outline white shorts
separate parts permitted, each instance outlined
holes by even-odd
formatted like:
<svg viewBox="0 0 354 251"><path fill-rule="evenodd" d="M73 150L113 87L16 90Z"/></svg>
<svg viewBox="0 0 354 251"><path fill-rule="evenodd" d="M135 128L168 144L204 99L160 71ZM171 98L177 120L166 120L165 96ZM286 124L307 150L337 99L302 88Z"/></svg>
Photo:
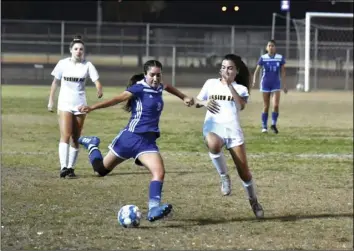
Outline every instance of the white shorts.
<svg viewBox="0 0 354 251"><path fill-rule="evenodd" d="M74 115L78 115L85 114L87 113L81 113L78 109L79 106L72 106L68 105L58 104L58 108L57 111L59 115L59 111L63 111L72 113Z"/></svg>
<svg viewBox="0 0 354 251"><path fill-rule="evenodd" d="M242 129L236 127L231 129L223 126L222 124L213 123L213 124L209 123L205 123L203 128L203 132L204 138L211 132L216 134L217 135L222 139L225 146L228 149L244 144L244 137Z"/></svg>

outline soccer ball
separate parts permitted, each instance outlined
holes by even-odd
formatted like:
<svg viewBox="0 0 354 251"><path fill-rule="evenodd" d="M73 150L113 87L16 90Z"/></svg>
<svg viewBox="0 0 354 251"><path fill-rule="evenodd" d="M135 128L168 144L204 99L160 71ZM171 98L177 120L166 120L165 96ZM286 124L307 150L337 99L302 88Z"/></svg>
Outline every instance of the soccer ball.
<svg viewBox="0 0 354 251"><path fill-rule="evenodd" d="M133 205L124 205L119 211L117 216L119 224L125 228L129 228L138 227L140 224L141 214L140 210L137 206Z"/></svg>
<svg viewBox="0 0 354 251"><path fill-rule="evenodd" d="M298 83L296 86L296 89L299 91L304 91L304 85L302 83Z"/></svg>

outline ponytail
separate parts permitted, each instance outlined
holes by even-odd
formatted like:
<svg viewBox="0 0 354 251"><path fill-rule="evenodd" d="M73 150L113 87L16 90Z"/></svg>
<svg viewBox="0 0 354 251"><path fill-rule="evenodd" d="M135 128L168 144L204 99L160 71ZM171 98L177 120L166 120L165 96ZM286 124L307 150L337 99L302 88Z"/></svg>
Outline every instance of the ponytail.
<svg viewBox="0 0 354 251"><path fill-rule="evenodd" d="M143 79L144 79L144 73L140 73L142 74L137 74L132 76L130 79L128 84L127 87L128 88L132 86ZM131 112L131 105L132 99L129 99L124 106L123 109L128 112Z"/></svg>

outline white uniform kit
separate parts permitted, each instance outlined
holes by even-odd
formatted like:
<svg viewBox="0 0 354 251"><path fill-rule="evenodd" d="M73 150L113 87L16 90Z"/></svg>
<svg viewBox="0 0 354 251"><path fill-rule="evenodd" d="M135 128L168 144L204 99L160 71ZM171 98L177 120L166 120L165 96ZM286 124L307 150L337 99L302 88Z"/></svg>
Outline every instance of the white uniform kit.
<svg viewBox="0 0 354 251"><path fill-rule="evenodd" d="M203 129L204 138L210 131L216 134L224 140L224 143L227 149L244 144L244 139L243 132L240 124L239 113L241 106L233 100L232 94L227 85L222 83L219 79L208 79L197 97L200 100L208 100L213 99L220 105L218 113L214 114L209 111L207 111L204 122ZM233 81L232 85L236 91L243 99L247 100L249 94L246 87Z"/></svg>
<svg viewBox="0 0 354 251"><path fill-rule="evenodd" d="M77 63L73 62L71 58L67 58L59 61L52 72L51 75L55 77L56 79L61 80L61 86L58 101L58 111L65 111L73 113L74 115L83 114L78 111L79 106L87 105L85 87L88 76L94 82L98 80L99 76L97 70L91 62L85 60Z"/></svg>

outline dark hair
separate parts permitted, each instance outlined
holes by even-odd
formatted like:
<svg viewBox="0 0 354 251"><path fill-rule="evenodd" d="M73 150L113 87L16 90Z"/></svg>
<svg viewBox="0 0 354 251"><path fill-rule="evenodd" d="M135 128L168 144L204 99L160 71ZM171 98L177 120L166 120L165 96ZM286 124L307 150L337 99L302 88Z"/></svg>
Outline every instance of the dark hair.
<svg viewBox="0 0 354 251"><path fill-rule="evenodd" d="M240 56L233 54L228 54L226 55L225 55L223 60L228 60L233 61L238 71L236 76L234 80L239 84L245 86L248 90L249 91L250 82L251 78L250 79L250 74L249 70L247 66L242 60Z"/></svg>
<svg viewBox="0 0 354 251"><path fill-rule="evenodd" d="M82 43L80 44L84 45L84 42L81 35L75 35L73 38L72 42L70 44L70 49L77 43Z"/></svg>
<svg viewBox="0 0 354 251"><path fill-rule="evenodd" d="M273 43L272 44L276 45L276 44L275 40L271 39L269 40L268 40L267 44L269 43Z"/></svg>
<svg viewBox="0 0 354 251"><path fill-rule="evenodd" d="M157 67L161 69L162 71L162 65L159 61L155 60L150 60L146 62L145 63L143 67L143 73L133 75L130 79L128 84L127 87L128 88L135 84L139 81L143 80L145 76L151 67ZM129 99L123 108L125 111L130 112L131 112L131 109L132 99Z"/></svg>

